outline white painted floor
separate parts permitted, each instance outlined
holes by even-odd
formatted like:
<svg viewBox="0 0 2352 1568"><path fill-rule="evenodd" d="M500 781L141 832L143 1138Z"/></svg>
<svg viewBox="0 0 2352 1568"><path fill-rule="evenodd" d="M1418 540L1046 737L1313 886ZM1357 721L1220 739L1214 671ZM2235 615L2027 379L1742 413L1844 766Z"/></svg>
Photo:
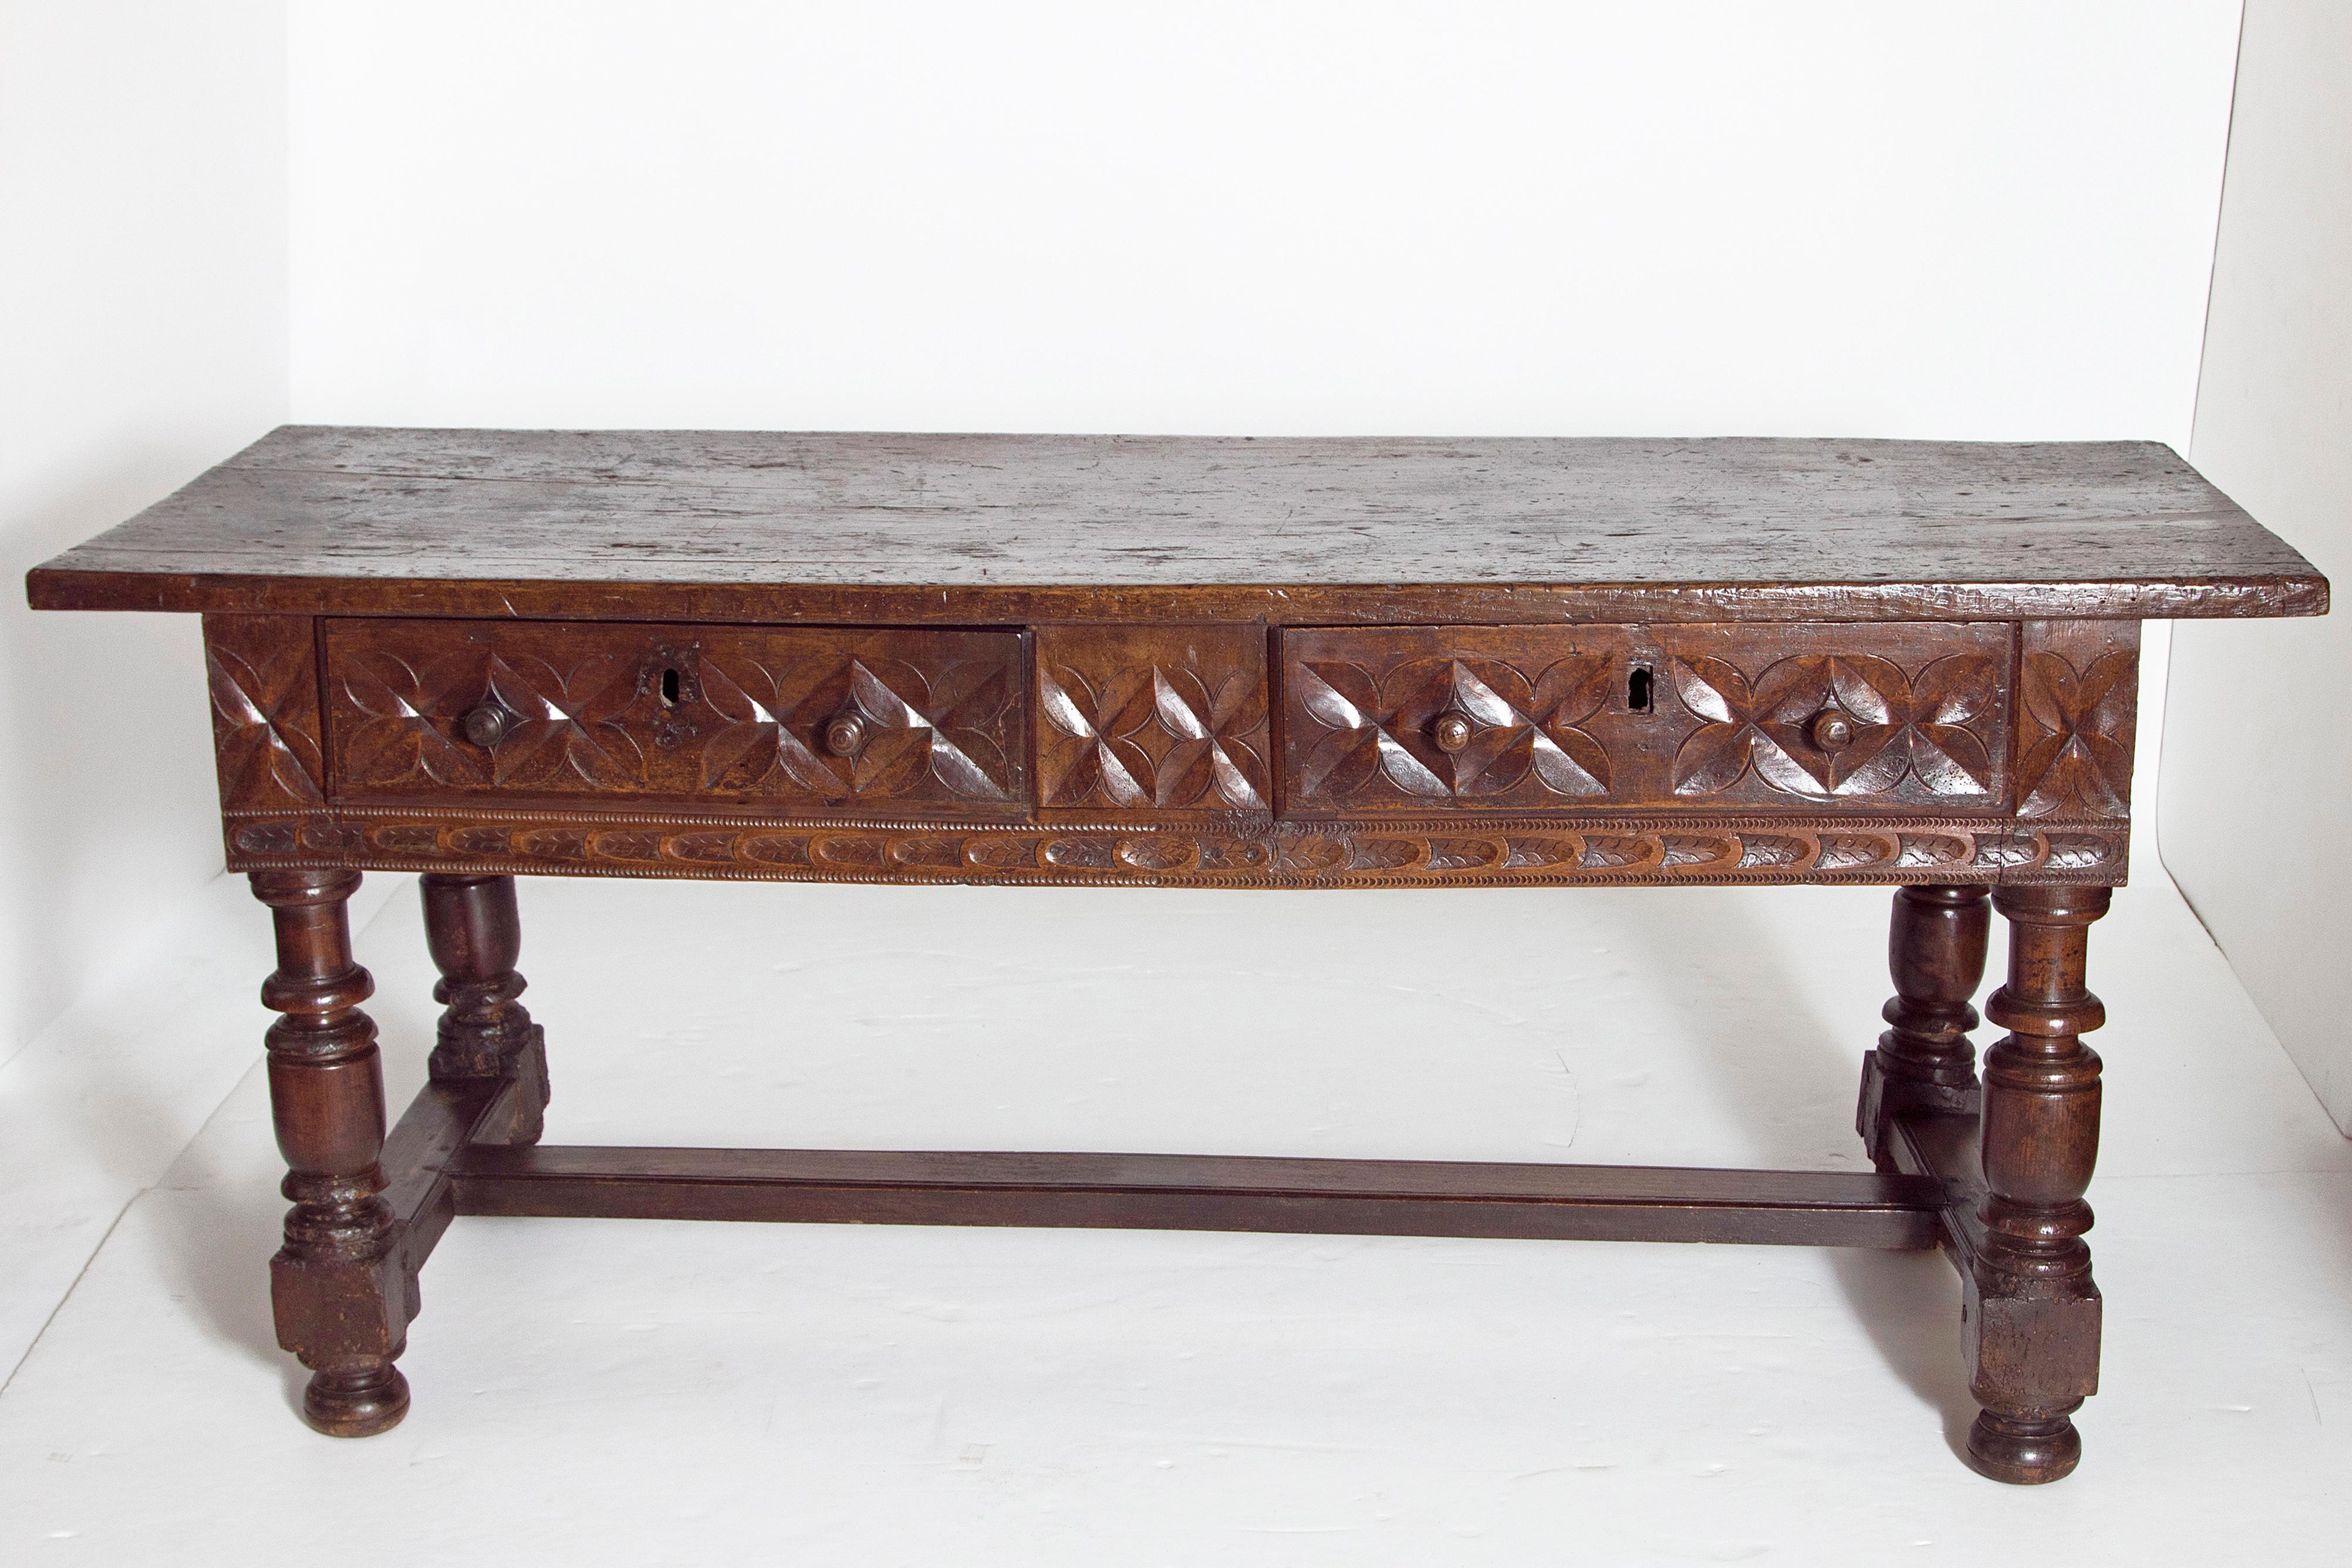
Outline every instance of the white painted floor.
<svg viewBox="0 0 2352 1568"><path fill-rule="evenodd" d="M2352 1449L2352 1147L2336 1134L2170 886L2152 873L2094 934L2093 983L2109 1002L2107 1125L2093 1239L2108 1307L2105 1392L2084 1411L2084 1467L2060 1486L2022 1491L1976 1479L1953 1455L1968 1420L1954 1279L1941 1258L1747 1248L460 1219L432 1260L404 1365L416 1402L403 1427L362 1443L314 1437L293 1416L299 1373L271 1344L264 1269L281 1210L258 1060L267 921L228 881L183 937L0 1072L0 1354L26 1354L0 1396L0 1560L11 1563L2345 1563ZM523 889L529 999L551 1034L550 1141L1068 1148L1858 1167L1852 1091L1885 994L1883 890L1262 895L533 883ZM398 885L363 933L397 1104L418 1082L434 1013L413 888Z"/></svg>

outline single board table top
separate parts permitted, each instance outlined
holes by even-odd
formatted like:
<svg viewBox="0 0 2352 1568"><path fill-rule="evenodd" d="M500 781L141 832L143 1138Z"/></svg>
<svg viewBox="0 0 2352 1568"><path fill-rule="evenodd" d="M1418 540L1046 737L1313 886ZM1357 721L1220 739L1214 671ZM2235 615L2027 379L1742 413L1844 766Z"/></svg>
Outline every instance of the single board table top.
<svg viewBox="0 0 2352 1568"><path fill-rule="evenodd" d="M131 520L33 570L27 587L36 607L342 614L963 622L1187 617L1313 622L1803 620L2218 617L2323 613L2326 580L2163 444L2117 442L2012 444L1774 439L1267 439L1130 436L447 430L285 426Z"/></svg>

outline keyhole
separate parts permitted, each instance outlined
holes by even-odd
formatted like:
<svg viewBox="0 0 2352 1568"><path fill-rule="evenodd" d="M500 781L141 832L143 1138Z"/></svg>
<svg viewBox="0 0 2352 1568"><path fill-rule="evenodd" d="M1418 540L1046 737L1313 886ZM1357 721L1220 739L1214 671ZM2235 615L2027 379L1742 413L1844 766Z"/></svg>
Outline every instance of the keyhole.
<svg viewBox="0 0 2352 1568"><path fill-rule="evenodd" d="M674 668L666 668L662 675L660 686L661 701L664 706L675 706L680 697L680 678L678 671Z"/></svg>
<svg viewBox="0 0 2352 1568"><path fill-rule="evenodd" d="M1637 665L1632 668L1628 680L1626 703L1629 711L1639 713L1650 711L1652 702L1652 672L1648 667Z"/></svg>

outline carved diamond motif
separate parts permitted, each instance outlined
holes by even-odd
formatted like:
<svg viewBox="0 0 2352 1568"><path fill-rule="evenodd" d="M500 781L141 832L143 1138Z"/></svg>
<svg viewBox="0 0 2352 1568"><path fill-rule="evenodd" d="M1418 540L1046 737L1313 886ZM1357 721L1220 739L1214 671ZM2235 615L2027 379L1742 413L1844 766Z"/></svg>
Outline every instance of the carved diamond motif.
<svg viewBox="0 0 2352 1568"><path fill-rule="evenodd" d="M2026 654L2021 678L2022 705L2034 730L2017 765L2021 794L2020 816L2032 817L2068 812L2110 817L2127 816L2137 701L2135 653L2114 651L2094 660L2083 673L2060 653L2043 651Z"/></svg>
<svg viewBox="0 0 2352 1568"><path fill-rule="evenodd" d="M1299 779L1303 795L1342 800L1381 779L1408 796L1433 800L1500 796L1531 779L1549 795L1574 800L1607 794L1610 763L1601 743L1583 727L1607 703L1614 673L1611 660L1594 653L1559 659L1533 680L1502 660L1433 657L1402 664L1377 681L1362 665L1339 662L1300 662L1290 665L1298 700L1308 720L1327 731L1308 749ZM1463 744L1452 752L1441 747L1433 731L1441 718L1459 722Z"/></svg>
<svg viewBox="0 0 2352 1568"><path fill-rule="evenodd" d="M809 804L1005 802L1024 797L1025 748L1017 702L1022 642L1014 633L391 622L331 625L327 637L339 779L357 790L415 793L451 788L537 794L685 799L724 796L752 801L796 798Z"/></svg>
<svg viewBox="0 0 2352 1568"><path fill-rule="evenodd" d="M1255 626L1167 622L1046 626L1036 632L1035 688L1040 805L1059 811L1082 809L1267 814L1272 803L1265 630Z"/></svg>
<svg viewBox="0 0 2352 1568"><path fill-rule="evenodd" d="M1751 683L1740 670L1717 658L1675 659L1674 678L1684 706L1706 722L1685 737L1675 759L1674 789L1680 796L1708 795L1730 789L1750 770L1778 791L1812 798L1885 794L1912 778L1932 797L1984 800L1992 792L1995 768L1984 740L1967 726L1989 714L1998 700L1999 666L1991 657L1964 653L1935 660L1914 680L1890 660L1866 655L1803 655L1777 660ZM1832 714L1844 717L1850 739L1833 749L1815 740L1821 719Z"/></svg>
<svg viewBox="0 0 2352 1568"><path fill-rule="evenodd" d="M205 645L216 750L225 801L240 806L323 805L323 768L316 732L315 672L306 622L296 623L301 637L278 657L252 658L230 644L226 630L215 620Z"/></svg>
<svg viewBox="0 0 2352 1568"><path fill-rule="evenodd" d="M1058 807L1091 804L1187 808L1214 802L1233 810L1267 810L1265 761L1247 739L1263 730L1267 714L1263 682L1248 670L1228 673L1213 692L1197 671L1153 664L1095 684L1075 668L1056 664L1041 670L1040 691L1044 716L1055 730L1081 743L1045 803Z"/></svg>
<svg viewBox="0 0 2352 1568"><path fill-rule="evenodd" d="M341 771L346 781L360 784L400 784L422 778L445 786L480 786L489 782L485 758L453 741L435 717L446 693L437 682L431 684L405 660L388 652L371 650L355 654L341 664L342 695L362 717L341 732Z"/></svg>
<svg viewBox="0 0 2352 1568"><path fill-rule="evenodd" d="M989 734L1013 696L1000 665L975 664L948 664L930 678L899 661L853 657L823 670L812 684L808 664L736 657L701 660L702 699L717 716L701 747L701 777L704 789L758 793L785 779L800 789L834 798L898 795L926 776L961 799L1004 800L1005 760ZM826 742L826 727L845 716L858 721L849 755L837 755Z"/></svg>
<svg viewBox="0 0 2352 1568"><path fill-rule="evenodd" d="M491 747L493 781L501 785L548 784L574 779L592 786L627 785L644 779L645 755L624 718L637 695L635 664L601 653L560 666L542 659L492 655L488 659L487 695L518 716L518 720Z"/></svg>
<svg viewBox="0 0 2352 1568"><path fill-rule="evenodd" d="M341 663L343 694L362 716L344 737L341 764L345 776L357 784L401 784L422 775L436 783L459 786L626 787L645 778L645 757L627 723L627 711L637 697L635 667L611 655L594 654L562 666L525 655L509 657L476 644L418 666L384 649L362 650ZM486 706L499 713L504 731L487 747L462 743L450 734L463 714Z"/></svg>

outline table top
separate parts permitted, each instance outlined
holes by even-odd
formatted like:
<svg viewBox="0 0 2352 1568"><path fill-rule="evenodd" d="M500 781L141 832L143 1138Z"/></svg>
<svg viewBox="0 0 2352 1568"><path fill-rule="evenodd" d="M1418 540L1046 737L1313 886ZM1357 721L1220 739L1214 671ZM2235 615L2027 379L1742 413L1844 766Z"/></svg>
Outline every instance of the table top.
<svg viewBox="0 0 2352 1568"><path fill-rule="evenodd" d="M2160 443L2008 444L1771 439L1269 439L1136 436L446 430L283 426L136 517L28 574L35 607L320 613L957 622L1202 615L1301 622L2182 617L2321 614L2328 585L2310 565Z"/></svg>

